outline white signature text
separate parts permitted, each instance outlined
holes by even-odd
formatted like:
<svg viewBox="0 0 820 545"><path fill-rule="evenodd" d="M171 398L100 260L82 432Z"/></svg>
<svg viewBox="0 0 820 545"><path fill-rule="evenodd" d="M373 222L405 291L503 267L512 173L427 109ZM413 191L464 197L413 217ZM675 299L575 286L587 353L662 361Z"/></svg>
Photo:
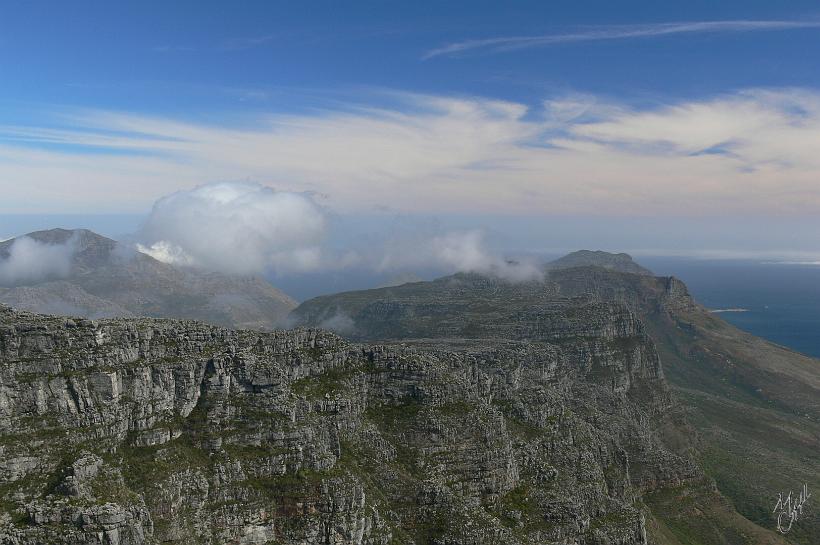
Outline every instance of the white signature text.
<svg viewBox="0 0 820 545"><path fill-rule="evenodd" d="M788 495L784 498L782 493L779 493L777 502L773 511L777 516L777 530L784 535L790 531L795 521L797 521L803 512L803 508L807 501L811 496L808 490L807 484L804 484L798 495L793 497L792 491L789 491Z"/></svg>

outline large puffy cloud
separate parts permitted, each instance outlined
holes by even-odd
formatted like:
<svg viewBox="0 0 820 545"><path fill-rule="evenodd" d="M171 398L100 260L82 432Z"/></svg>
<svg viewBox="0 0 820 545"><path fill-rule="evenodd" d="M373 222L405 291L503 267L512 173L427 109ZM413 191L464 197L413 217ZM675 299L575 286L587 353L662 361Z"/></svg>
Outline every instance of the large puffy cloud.
<svg viewBox="0 0 820 545"><path fill-rule="evenodd" d="M211 180L288 180L283 189L296 192L309 191L331 195L330 205L338 210L359 211L382 207L409 212L541 214L578 214L619 216L696 216L725 214L767 216L820 214L820 186L815 182L820 165L815 143L820 141L820 93L809 89L749 90L699 100L678 100L649 107L632 107L588 96L567 96L545 102L544 109L487 99L402 96L389 108L347 108L301 115L259 116L253 125L214 126L111 112L75 112L76 128L0 127L4 139L19 145L0 145L0 179L15 180L14 187L4 187L4 206L19 211L19 204L35 202L44 210L145 207L175 183L175 190ZM76 145L105 153L71 153ZM49 143L48 149L20 145Z"/></svg>
<svg viewBox="0 0 820 545"><path fill-rule="evenodd" d="M70 274L72 263L71 259L76 250L76 244L73 238L62 244L49 244L37 241L29 237L21 237L14 240L9 249L8 254L5 258L0 257L0 285L5 286L34 283L42 281L66 277Z"/></svg>
<svg viewBox="0 0 820 545"><path fill-rule="evenodd" d="M325 220L323 211L308 195L281 191L253 183L220 183L201 186L169 195L157 201L140 234L143 242L137 247L143 252L163 261L183 265L198 266L206 269L239 274L261 273L266 271L283 272L296 272L314 269L320 265L320 246L325 232Z"/></svg>

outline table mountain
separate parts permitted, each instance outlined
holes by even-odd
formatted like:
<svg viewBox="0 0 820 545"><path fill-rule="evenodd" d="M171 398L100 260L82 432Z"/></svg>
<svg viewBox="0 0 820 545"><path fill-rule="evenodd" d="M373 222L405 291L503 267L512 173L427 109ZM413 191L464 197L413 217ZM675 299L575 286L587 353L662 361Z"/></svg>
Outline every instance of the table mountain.
<svg viewBox="0 0 820 545"><path fill-rule="evenodd" d="M83 316L88 318L143 316L197 319L224 326L263 329L272 329L296 306L293 300L260 278L232 276L178 267L162 262L110 239L86 230L53 229L31 233L24 237L48 248L66 248L67 269L31 280L23 278L6 287L0 286L0 302L17 308L46 313ZM0 243L0 265L11 256L13 246L18 238Z"/></svg>
<svg viewBox="0 0 820 545"><path fill-rule="evenodd" d="M798 479L815 469L817 435L797 421L795 411L814 411L812 360L784 362L780 348L767 352L770 375L740 356L747 341L751 352L766 349L751 337L741 337L731 353L716 351L733 331L715 322L699 322L701 310L680 281L589 266L552 270L543 282L514 283L475 274L318 298L294 310L293 321L308 327L270 332L228 329L195 321L137 318L91 320L40 315L0 306L0 543L101 545L267 543L322 545L542 545L806 544L815 542L810 511L787 537L775 534L766 496L766 520L741 500L768 486L775 472ZM792 377L799 368L808 384L792 399L785 396L789 386L753 393L754 380ZM762 449L763 433L786 442L787 453L774 442ZM347 340L316 325L343 330ZM786 405L751 401L754 396ZM747 440L748 452L735 451Z"/></svg>

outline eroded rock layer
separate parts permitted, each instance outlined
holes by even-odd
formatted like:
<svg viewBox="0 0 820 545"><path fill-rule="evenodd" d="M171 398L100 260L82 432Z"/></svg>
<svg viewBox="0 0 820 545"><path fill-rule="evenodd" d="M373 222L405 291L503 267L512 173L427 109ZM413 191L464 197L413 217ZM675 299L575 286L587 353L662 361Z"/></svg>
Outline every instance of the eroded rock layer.
<svg viewBox="0 0 820 545"><path fill-rule="evenodd" d="M375 346L354 344L315 328L268 333L228 330L195 322L136 319L89 321L42 316L0 308L0 542L14 544L268 543L307 544L646 544L644 494L701 479L693 462L667 448L659 436L674 412L655 349L639 322L622 304L594 303L556 308L509 328L527 328L518 338L538 336L542 341L447 342L435 341Z"/></svg>

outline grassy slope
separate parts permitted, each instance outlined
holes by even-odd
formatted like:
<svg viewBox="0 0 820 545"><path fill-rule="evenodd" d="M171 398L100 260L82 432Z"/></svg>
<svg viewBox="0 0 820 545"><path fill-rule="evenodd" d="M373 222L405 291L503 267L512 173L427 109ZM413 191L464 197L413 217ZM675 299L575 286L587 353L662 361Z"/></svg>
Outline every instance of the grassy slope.
<svg viewBox="0 0 820 545"><path fill-rule="evenodd" d="M772 512L779 492L797 491L806 482L810 491L820 489L820 362L746 334L700 309L675 312L674 323L661 317L647 319L661 355L667 377L688 410L688 419L701 436L698 449L703 467L742 515L764 528L775 529L775 520ZM820 542L820 511L810 501L803 516L785 537L789 542L810 545Z"/></svg>
<svg viewBox="0 0 820 545"><path fill-rule="evenodd" d="M732 504L724 497L715 492L711 483L707 481L674 488L663 489L645 496L644 500L652 513L647 522L648 536L652 543L667 545L744 545L748 544L763 545L781 545L786 543L781 536L761 528L737 513Z"/></svg>

